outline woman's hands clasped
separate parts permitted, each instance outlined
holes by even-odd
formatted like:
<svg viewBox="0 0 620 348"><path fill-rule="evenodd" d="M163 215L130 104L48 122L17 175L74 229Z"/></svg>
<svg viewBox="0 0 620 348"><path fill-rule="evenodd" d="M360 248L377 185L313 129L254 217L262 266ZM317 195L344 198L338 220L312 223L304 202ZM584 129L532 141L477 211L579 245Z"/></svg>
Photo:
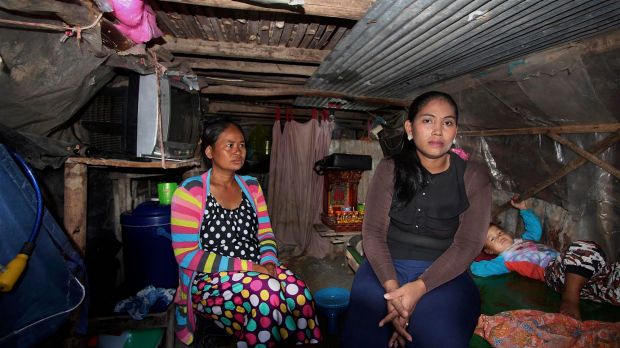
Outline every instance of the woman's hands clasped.
<svg viewBox="0 0 620 348"><path fill-rule="evenodd" d="M392 283L386 282L385 286L387 293L383 296L387 300L388 314L378 323L381 327L388 323L392 323L395 330L389 341L389 347L405 347L405 340L412 342L412 338L407 330L410 318L416 305L419 300L426 292L426 287L423 281L419 279L415 281L407 283L402 286L395 288Z"/></svg>

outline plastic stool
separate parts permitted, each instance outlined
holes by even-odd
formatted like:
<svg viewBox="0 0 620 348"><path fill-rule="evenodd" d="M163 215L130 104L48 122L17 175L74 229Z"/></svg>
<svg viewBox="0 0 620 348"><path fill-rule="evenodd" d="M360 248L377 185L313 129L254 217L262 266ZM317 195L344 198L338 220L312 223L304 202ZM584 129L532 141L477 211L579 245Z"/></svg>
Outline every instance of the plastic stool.
<svg viewBox="0 0 620 348"><path fill-rule="evenodd" d="M349 290L342 288L324 288L319 290L315 293L314 297L318 310L322 312L327 317L328 331L331 334L335 334L337 330L339 313L340 314L345 311L349 302Z"/></svg>

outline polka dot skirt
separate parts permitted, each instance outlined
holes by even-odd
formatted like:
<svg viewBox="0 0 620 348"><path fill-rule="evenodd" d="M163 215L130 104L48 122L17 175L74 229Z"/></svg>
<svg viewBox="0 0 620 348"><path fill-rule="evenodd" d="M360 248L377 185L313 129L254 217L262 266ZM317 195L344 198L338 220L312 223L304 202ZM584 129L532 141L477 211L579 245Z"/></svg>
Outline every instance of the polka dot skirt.
<svg viewBox="0 0 620 348"><path fill-rule="evenodd" d="M213 320L215 324L237 339L237 348L252 347L260 348L278 346L284 341L299 344L318 343L322 338L315 312L315 307L310 291L300 279L283 266L278 266L276 277L252 271L246 272L219 272L208 274L202 274L194 280L191 292L193 306L196 313Z"/></svg>

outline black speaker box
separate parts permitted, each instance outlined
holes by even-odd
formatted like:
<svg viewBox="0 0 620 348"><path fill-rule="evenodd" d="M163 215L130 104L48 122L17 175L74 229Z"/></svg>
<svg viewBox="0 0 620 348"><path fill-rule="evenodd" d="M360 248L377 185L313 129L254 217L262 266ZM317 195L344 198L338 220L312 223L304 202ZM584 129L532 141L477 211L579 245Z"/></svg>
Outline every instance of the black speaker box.
<svg viewBox="0 0 620 348"><path fill-rule="evenodd" d="M324 168L334 170L372 170L372 160L371 156L367 155L347 154L337 153L329 155L324 158Z"/></svg>

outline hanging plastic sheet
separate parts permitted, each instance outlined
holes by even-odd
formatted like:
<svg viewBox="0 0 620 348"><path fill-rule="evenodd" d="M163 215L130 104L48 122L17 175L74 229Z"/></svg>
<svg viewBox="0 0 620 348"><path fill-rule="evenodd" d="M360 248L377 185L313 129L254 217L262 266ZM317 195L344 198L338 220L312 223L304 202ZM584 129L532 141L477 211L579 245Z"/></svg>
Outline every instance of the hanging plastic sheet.
<svg viewBox="0 0 620 348"><path fill-rule="evenodd" d="M609 259L616 262L620 258L620 188L617 178L589 161L580 166L533 195L539 199L540 215L543 214L543 224L547 223L547 233L552 235L549 241L560 249L571 240L582 239L593 240L600 244L606 252ZM494 188L494 205L500 205L508 201L512 194L525 192L547 180L573 160L581 157L545 135L518 135L514 136L480 137L459 137L459 144L473 155L474 160L487 162ZM604 133L590 133L586 134L562 134L562 136L587 151L609 135ZM620 168L620 157L616 146L611 146L598 157L616 168Z"/></svg>

